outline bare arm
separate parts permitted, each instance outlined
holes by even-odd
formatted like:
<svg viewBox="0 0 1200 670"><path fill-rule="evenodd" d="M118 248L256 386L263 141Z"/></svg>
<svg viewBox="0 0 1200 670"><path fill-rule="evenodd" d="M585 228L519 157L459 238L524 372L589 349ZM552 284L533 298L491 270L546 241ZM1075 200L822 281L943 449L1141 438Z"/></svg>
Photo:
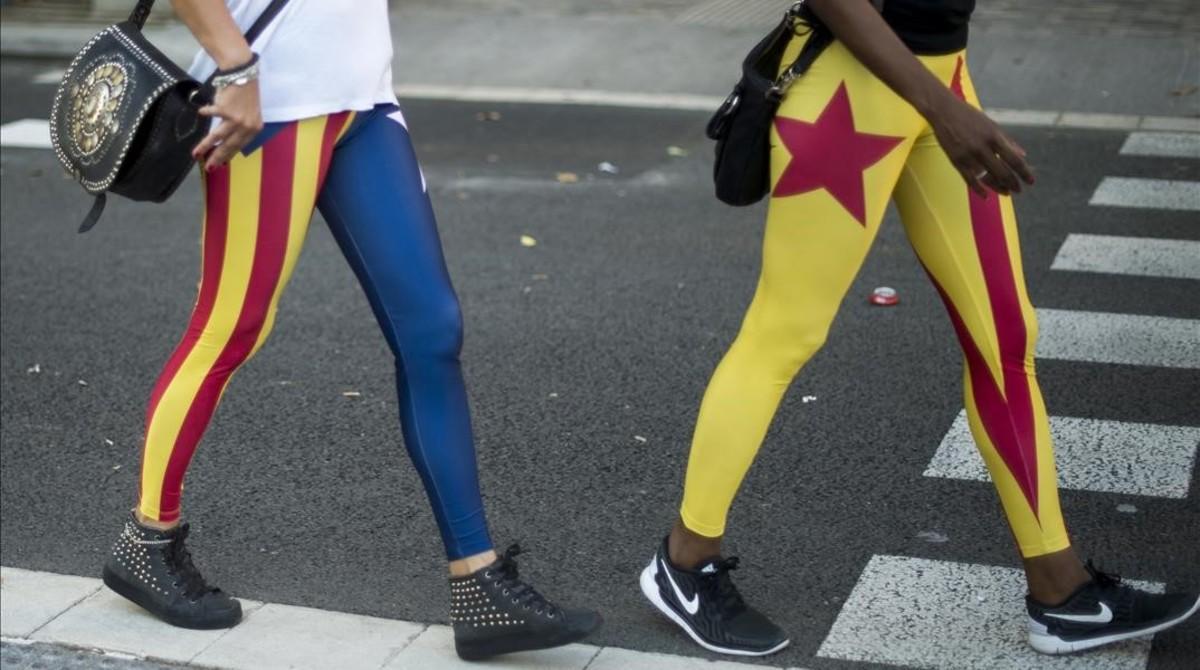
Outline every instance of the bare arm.
<svg viewBox="0 0 1200 670"><path fill-rule="evenodd" d="M193 158L203 161L206 170L227 162L263 128L257 80L243 85L228 86L217 91L214 102L200 110L202 115L221 118L222 123L208 134L193 151ZM171 0L177 14L216 63L219 69L235 68L250 61L253 54L223 0Z"/></svg>
<svg viewBox="0 0 1200 670"><path fill-rule="evenodd" d="M929 121L941 145L969 186L977 193L984 194L983 185L1003 194L1021 191L1021 181L1033 184L1033 174L1024 159L1025 152L984 114L958 98L929 71L906 47L867 0L807 0L811 9L864 65L910 104Z"/></svg>

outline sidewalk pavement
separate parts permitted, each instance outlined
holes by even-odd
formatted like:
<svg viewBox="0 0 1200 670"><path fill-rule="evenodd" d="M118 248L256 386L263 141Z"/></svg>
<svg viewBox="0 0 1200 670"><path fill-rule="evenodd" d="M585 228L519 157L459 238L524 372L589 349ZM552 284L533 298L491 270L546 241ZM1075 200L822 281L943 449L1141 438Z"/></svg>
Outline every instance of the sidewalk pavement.
<svg viewBox="0 0 1200 670"><path fill-rule="evenodd" d="M201 631L174 628L154 618L103 586L98 579L3 567L0 571L0 643L6 666L132 670L164 670L171 667L212 668L222 670L429 670L464 670L480 666L462 661L454 653L452 632L449 627L242 599L245 619L233 629ZM753 665L582 644L575 644L551 650L507 655L487 662L488 668L542 670L768 670L773 666Z"/></svg>
<svg viewBox="0 0 1200 670"><path fill-rule="evenodd" d="M678 0L620 0L517 3L513 0L417 0L400 5L391 15L396 47L394 77L400 85L570 89L639 93L723 96L735 81L742 56L774 21L784 3L779 0L709 0L697 3ZM1161 0L1152 11L1133 10L1111 0L981 0L968 60L985 105L1002 108L1200 118L1200 6L1190 0ZM1 25L0 53L6 56L69 57L102 25L96 22L69 23L22 20L23 13L8 10ZM146 29L150 39L176 60L185 64L198 47L185 28L177 23L158 23Z"/></svg>

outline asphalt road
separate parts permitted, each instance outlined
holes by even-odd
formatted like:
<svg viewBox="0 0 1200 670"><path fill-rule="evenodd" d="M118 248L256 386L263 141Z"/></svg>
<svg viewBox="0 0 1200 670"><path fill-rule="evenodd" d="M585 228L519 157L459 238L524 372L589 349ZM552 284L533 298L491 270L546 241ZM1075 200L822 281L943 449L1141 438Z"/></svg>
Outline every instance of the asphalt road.
<svg viewBox="0 0 1200 670"><path fill-rule="evenodd" d="M522 540L524 571L545 593L595 606L606 614L599 643L699 656L699 650L645 605L637 591L636 576L673 520L696 407L711 371L735 332L756 280L763 210L727 208L710 197L710 143L702 137L703 113L559 106L416 102L404 105L429 179L450 267L466 316L465 368L471 393L485 495L497 541ZM357 284L323 224L314 225L270 342L231 385L190 471L185 507L194 525L192 547L211 582L249 598L425 621L446 618L441 546L418 479L400 446L390 357ZM0 416L0 561L5 565L95 576L135 492L144 403L155 376L186 323L197 281L199 193L195 179L161 207L113 201L99 228L84 237L73 232L89 203L46 150L4 149L0 225ZM793 647L768 661L817 669L868 667L814 656L868 559L879 553L1005 566L1019 565L990 485L921 476L961 405L959 352L943 309L891 214L823 349L794 384L730 518L729 552L743 556L742 590L793 634ZM1196 281L1049 271L1050 263L1068 231L1200 240L1200 229L1188 213L1087 207L1088 198L1104 175L1200 180L1198 161L1118 156L1123 132L1017 129L1040 174L1038 185L1017 201L1032 299L1039 307L1200 318ZM1080 551L1119 573L1200 589L1200 496L1193 471L1190 498L1174 499L1064 490L1063 505ZM1200 427L1200 372L1187 370L1046 360L1040 364L1042 386L1052 414ZM46 116L52 87L30 84L30 76L54 64L5 61L0 122ZM1200 620L1156 638L1150 669L1188 668L1200 654ZM867 305L866 296L878 284L897 288L902 304L888 309ZM931 530L949 537L931 544L916 535ZM579 183L558 183L558 172L576 172ZM615 176L597 169L603 160L620 168ZM667 146L683 147L688 156L668 156Z"/></svg>

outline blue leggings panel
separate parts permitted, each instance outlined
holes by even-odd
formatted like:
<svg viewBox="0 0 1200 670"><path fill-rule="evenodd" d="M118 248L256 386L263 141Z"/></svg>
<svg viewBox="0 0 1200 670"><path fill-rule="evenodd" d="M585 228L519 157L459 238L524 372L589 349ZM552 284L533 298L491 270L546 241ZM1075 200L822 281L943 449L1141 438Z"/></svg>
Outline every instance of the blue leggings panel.
<svg viewBox="0 0 1200 670"><path fill-rule="evenodd" d="M467 396L460 365L463 326L460 307L446 268L434 214L411 140L395 106L387 105L359 114L335 148L317 205L359 280L394 355L401 424L406 447L427 491L449 559L454 560L492 549L481 498Z"/></svg>

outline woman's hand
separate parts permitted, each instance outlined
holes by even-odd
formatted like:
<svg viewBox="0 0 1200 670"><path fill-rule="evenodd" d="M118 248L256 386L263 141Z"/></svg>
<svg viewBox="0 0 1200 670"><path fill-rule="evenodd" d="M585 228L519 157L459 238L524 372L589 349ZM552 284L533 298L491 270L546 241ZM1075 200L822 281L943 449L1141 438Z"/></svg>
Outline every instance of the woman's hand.
<svg viewBox="0 0 1200 670"><path fill-rule="evenodd" d="M244 146L262 130L263 126L257 81L253 80L242 85L231 85L218 90L213 103L200 109L199 113L204 116L220 118L220 123L193 149L192 158L203 162L204 169L209 170L226 163Z"/></svg>
<svg viewBox="0 0 1200 670"><path fill-rule="evenodd" d="M865 0L808 0L809 6L864 65L909 103L929 121L941 145L970 188L978 194L984 195L986 187L1003 194L1020 192L1022 181L1033 184L1032 172L1024 159L1025 151L1009 138L985 115L956 96L923 65L901 41L876 10Z"/></svg>
<svg viewBox="0 0 1200 670"><path fill-rule="evenodd" d="M231 85L218 90L213 103L200 109L199 113L204 116L220 118L220 123L193 149L192 158L202 162L205 170L225 164L262 129L261 108L257 82L252 80L243 85ZM177 15L189 29L220 70L231 70L249 63L254 56L223 0L171 0Z"/></svg>
<svg viewBox="0 0 1200 670"><path fill-rule="evenodd" d="M980 196L986 195L984 186L1004 195L1021 192L1021 182L1031 185L1035 182L1033 174L1025 160L1026 152L1003 132L1000 127L983 113L953 95L949 94L942 97L926 115L940 144L969 187Z"/></svg>

